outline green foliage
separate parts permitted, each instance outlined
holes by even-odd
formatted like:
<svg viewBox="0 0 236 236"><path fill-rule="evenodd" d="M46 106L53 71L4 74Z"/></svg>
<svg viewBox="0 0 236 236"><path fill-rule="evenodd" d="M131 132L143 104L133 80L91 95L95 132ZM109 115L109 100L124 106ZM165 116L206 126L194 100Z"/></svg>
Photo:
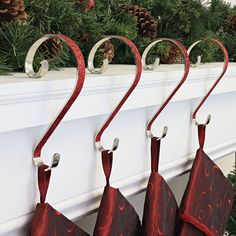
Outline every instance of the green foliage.
<svg viewBox="0 0 236 236"><path fill-rule="evenodd" d="M112 0L104 1L106 0L97 0L96 5L93 13L97 15L97 19L101 24L104 30L103 33L106 35L120 35L125 36L134 41L137 39L138 34L135 20L132 15L128 14L124 11L124 7L131 2L127 0L122 0L118 1ZM123 44L121 44L117 41L113 41L116 50L115 57L112 63L133 63L133 58L131 54L129 49Z"/></svg>
<svg viewBox="0 0 236 236"><path fill-rule="evenodd" d="M158 21L158 37L169 37L178 39L187 47L197 40L213 37L222 41L229 51L230 61L236 61L236 42L235 40L236 32L232 32L225 23L228 16L236 13L236 9L227 4L222 0L211 0L207 6L203 4L203 0L132 0L95 0L96 5L93 12L86 8L86 1L82 2L75 0L25 0L26 11L29 17L26 23L12 22L8 23L0 22L0 75L9 72L23 71L25 56L30 46L36 40L43 35L49 33L61 33L67 35L78 43L83 53L86 61L91 47L104 35L122 35L131 39L138 47L141 53L150 42L149 38L144 38L139 35L136 20L132 14L128 14L123 8L128 5L139 5L148 9ZM191 60L195 61L198 55L202 55L202 62L222 61L223 57L218 48L206 42L199 45L191 54ZM134 60L129 48L125 44L121 44L114 39L115 53L115 57L112 63L133 63ZM51 68L67 66L75 66L76 62L70 49L63 47L63 51L60 53L59 57L50 61ZM159 52L163 55L168 48L165 44L157 47L150 56L151 61L157 56L153 53ZM36 67L45 55L39 51L36 58ZM102 58L102 54L98 53L97 58Z"/></svg>
<svg viewBox="0 0 236 236"><path fill-rule="evenodd" d="M8 67L3 61L0 61L0 75L9 75L9 71L11 70L12 72L12 68Z"/></svg>
<svg viewBox="0 0 236 236"><path fill-rule="evenodd" d="M29 48L34 42L34 41L38 39L40 35L38 31L34 29L34 27L27 23L23 24L19 22L10 22L12 23L7 23L1 26L0 29L0 61L3 61L7 65L14 71L23 71L24 63L26 55L27 52ZM8 67L5 67L6 71ZM11 72L13 71L8 71Z"/></svg>
<svg viewBox="0 0 236 236"><path fill-rule="evenodd" d="M232 210L231 215L226 228L227 232L227 234L228 236L232 236L236 235L236 164L235 162L235 167L233 171L231 171L231 172L228 176L229 181L231 182L233 186L235 191L233 207Z"/></svg>
<svg viewBox="0 0 236 236"><path fill-rule="evenodd" d="M225 25L225 21L228 17L230 15L233 13L233 8L231 8L230 4L225 2L221 0L212 0L211 3L211 4L207 12L208 15L210 15L208 22L208 26L213 32L215 31L219 31L219 29L222 29Z"/></svg>
<svg viewBox="0 0 236 236"><path fill-rule="evenodd" d="M76 5L74 1L50 0L26 0L25 3L27 12L29 16L29 20L31 23L31 25L38 29L42 34L49 33L61 33L72 36L76 34L76 30L83 25L81 24L82 18L81 13L77 9Z"/></svg>
<svg viewBox="0 0 236 236"><path fill-rule="evenodd" d="M225 19L228 15L230 11L230 5L225 4L222 0L212 0L209 6L204 5L202 0L178 0L174 1L170 0L163 1L159 0L155 0L152 4L148 3L151 8L154 16L159 19L159 35L169 37L175 38L181 41L187 48L194 42L200 39L203 39L211 37L218 39L222 38L220 30L224 25ZM202 55L202 62L208 62L222 60L222 54L217 53L219 52L217 47L203 47L201 43L202 47L198 50L194 50L190 57L197 58L198 55ZM221 12L221 8L223 9Z"/></svg>
<svg viewBox="0 0 236 236"><path fill-rule="evenodd" d="M226 48L227 48L229 55L229 59L231 62L235 62L236 60L236 39L235 41L236 37L236 32L231 32L233 33L225 33L223 36Z"/></svg>

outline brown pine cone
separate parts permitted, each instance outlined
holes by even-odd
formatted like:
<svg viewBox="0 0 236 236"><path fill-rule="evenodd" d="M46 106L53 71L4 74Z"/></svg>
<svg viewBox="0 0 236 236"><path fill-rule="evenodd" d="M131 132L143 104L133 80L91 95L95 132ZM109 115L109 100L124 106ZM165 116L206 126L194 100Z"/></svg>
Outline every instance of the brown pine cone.
<svg viewBox="0 0 236 236"><path fill-rule="evenodd" d="M7 22L15 20L19 20L23 22L25 22L26 21L28 16L25 10L24 0L0 0L0 21L7 21Z"/></svg>
<svg viewBox="0 0 236 236"><path fill-rule="evenodd" d="M141 36L150 38L151 39L155 39L157 36L157 31L158 23L156 19L152 16L150 12L146 9L136 5L132 5L124 7L125 11L130 13L134 15L137 21L137 27Z"/></svg>
<svg viewBox="0 0 236 236"><path fill-rule="evenodd" d="M89 34L87 33L81 33L83 34L79 33L78 36L78 40L82 41L84 43L88 42L90 38Z"/></svg>
<svg viewBox="0 0 236 236"><path fill-rule="evenodd" d="M102 50L104 58L108 60L109 62L110 63L111 63L114 57L114 51L115 53L114 45L109 41L111 40L109 40L105 42L103 47Z"/></svg>
<svg viewBox="0 0 236 236"><path fill-rule="evenodd" d="M171 44L165 52L165 53L160 56L160 61L165 64L172 64L177 63L181 60L182 56L182 53L180 49L175 45Z"/></svg>
<svg viewBox="0 0 236 236"><path fill-rule="evenodd" d="M226 21L226 24L227 28L235 32L236 32L236 15L232 15L228 17Z"/></svg>
<svg viewBox="0 0 236 236"><path fill-rule="evenodd" d="M47 60L48 59L52 59L57 58L60 54L62 50L62 41L56 38L51 38L49 39L41 45L39 50L45 54Z"/></svg>

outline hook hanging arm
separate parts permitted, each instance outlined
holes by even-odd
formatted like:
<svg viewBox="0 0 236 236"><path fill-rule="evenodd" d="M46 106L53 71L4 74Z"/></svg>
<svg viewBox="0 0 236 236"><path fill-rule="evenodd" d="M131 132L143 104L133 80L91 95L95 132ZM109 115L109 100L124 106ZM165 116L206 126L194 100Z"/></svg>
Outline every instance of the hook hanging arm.
<svg viewBox="0 0 236 236"><path fill-rule="evenodd" d="M119 40L124 42L130 47L135 58L136 66L136 73L135 78L131 86L126 93L112 113L111 113L109 117L95 137L95 142L96 146L100 151L104 151L105 149L101 143L101 139L104 132L108 127L117 114L129 97L133 91L136 87L139 81L141 76L142 70L141 56L137 48L133 42L127 38L122 36L106 36L105 38L101 40L97 43L95 45L96 51L100 45L106 41L112 39L119 39ZM119 143L119 139L117 138L113 141L113 145L109 152L111 152L115 151L118 147ZM96 52L93 48L92 50L94 51L90 54L90 56L88 60L91 62L91 58L93 58Z"/></svg>
<svg viewBox="0 0 236 236"><path fill-rule="evenodd" d="M197 114L200 109L204 104L213 91L220 81L224 76L228 68L229 60L228 53L226 49L222 43L215 39L211 38L210 39L210 40L219 46L223 53L224 57L224 64L223 69L219 77L209 91L206 95L202 100L194 111L192 115L192 119L193 119L196 125L200 125L199 124L196 118ZM190 47L188 51L190 55L190 53L193 48L194 47L198 44L204 40L200 40L196 42L191 46ZM209 114L206 121L205 125L209 124L211 119L211 115Z"/></svg>
<svg viewBox="0 0 236 236"><path fill-rule="evenodd" d="M185 69L184 74L180 82L174 90L169 96L166 100L162 105L158 111L153 117L147 126L147 135L152 138L153 137L157 137L152 133L151 129L154 122L174 96L186 80L188 76L190 68L190 62L187 51L183 45L178 41L173 39L167 38L161 38L151 43L145 50L142 57L142 60L145 66L147 67L145 62L149 51L157 44L165 41L170 42L176 45L181 51L183 55L185 62ZM167 135L168 127L164 127L162 136L158 139L164 138Z"/></svg>
<svg viewBox="0 0 236 236"><path fill-rule="evenodd" d="M74 41L64 35L58 34L49 34L51 35L46 35L42 38L35 42L29 50L27 55L25 64L25 68L28 72L27 74L31 77L32 74L34 78L36 73L32 70L33 68L33 62L34 56L38 48L42 43L51 38L58 38L67 44L72 50L76 58L77 62L77 66L78 70L76 86L71 96L57 117L51 125L47 131L41 139L34 150L34 157L33 159L36 166L45 165L41 157L41 151L44 146L55 130L75 101L80 93L82 89L84 83L85 77L85 64L82 52ZM53 156L51 164L47 170L55 167L59 164L60 156L57 152Z"/></svg>

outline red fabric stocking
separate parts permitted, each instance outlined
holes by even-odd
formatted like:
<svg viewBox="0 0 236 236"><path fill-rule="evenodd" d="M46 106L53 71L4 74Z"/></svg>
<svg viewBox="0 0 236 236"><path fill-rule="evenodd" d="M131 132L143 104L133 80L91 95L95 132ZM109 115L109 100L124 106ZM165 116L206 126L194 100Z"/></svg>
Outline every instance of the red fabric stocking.
<svg viewBox="0 0 236 236"><path fill-rule="evenodd" d="M200 147L197 152L195 160L192 168L190 177L187 188L184 195L181 206L181 217L183 221L180 234L182 236L188 236L192 235L201 236L223 236L225 225L230 215L233 202L234 193L233 188L229 182L225 177L219 168L206 154L203 149L205 138L205 133L206 125L198 125L198 132Z"/></svg>
<svg viewBox="0 0 236 236"><path fill-rule="evenodd" d="M144 208L143 222L142 226L143 236L177 236L179 232L178 230L179 222L178 211L178 207L176 201L172 192L166 182L158 172L159 159L160 145L161 141L154 137L153 137L151 141L151 170L152 172L148 183Z"/></svg>
<svg viewBox="0 0 236 236"><path fill-rule="evenodd" d="M51 170L45 172L46 166L40 166L38 169L38 179L40 195L40 203L38 203L36 208L30 228L27 236L88 236L88 234L78 227L76 225L47 203L45 203L46 196L50 180Z"/></svg>
<svg viewBox="0 0 236 236"><path fill-rule="evenodd" d="M125 197L120 193L119 189L117 189L110 187L109 180L112 168L113 154L108 151L102 151L102 159L103 167L106 178L107 184L105 188L99 210L96 224L94 232L94 236L137 236L141 235L141 227L139 218L137 214L134 209Z"/></svg>

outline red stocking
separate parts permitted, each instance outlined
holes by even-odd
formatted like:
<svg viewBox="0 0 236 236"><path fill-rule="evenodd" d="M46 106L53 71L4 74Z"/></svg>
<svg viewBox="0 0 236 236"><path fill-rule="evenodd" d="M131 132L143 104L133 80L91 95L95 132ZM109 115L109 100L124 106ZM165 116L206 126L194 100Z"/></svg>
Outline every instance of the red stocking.
<svg viewBox="0 0 236 236"><path fill-rule="evenodd" d="M76 225L47 203L45 203L46 196L50 180L51 170L45 172L46 166L40 166L38 169L38 179L40 194L40 203L38 203L36 208L30 228L27 236L89 236L84 231L76 226Z"/></svg>
<svg viewBox="0 0 236 236"><path fill-rule="evenodd" d="M225 225L230 215L233 201L234 192L232 187L219 168L206 154L203 149L205 138L205 133L206 125L198 125L198 132L200 147L197 152L195 160L192 168L190 177L187 188L184 195L181 206L181 215L183 222L180 235L183 236L223 236Z"/></svg>
<svg viewBox="0 0 236 236"><path fill-rule="evenodd" d="M144 208L143 223L142 228L143 232L143 236L177 236L178 234L179 217L178 216L178 207L175 199L172 192L166 182L158 172L159 159L160 145L161 141L154 137L153 136L151 143L151 160L152 172L148 184Z"/></svg>
<svg viewBox="0 0 236 236"><path fill-rule="evenodd" d="M95 227L94 236L139 236L141 228L140 221L138 216L134 209L125 197L120 193L119 189L112 188L109 184L109 180L111 172L112 167L113 153L109 153L108 151L102 151L102 159L103 167L106 178L107 184L104 191L98 214L97 222Z"/></svg>

